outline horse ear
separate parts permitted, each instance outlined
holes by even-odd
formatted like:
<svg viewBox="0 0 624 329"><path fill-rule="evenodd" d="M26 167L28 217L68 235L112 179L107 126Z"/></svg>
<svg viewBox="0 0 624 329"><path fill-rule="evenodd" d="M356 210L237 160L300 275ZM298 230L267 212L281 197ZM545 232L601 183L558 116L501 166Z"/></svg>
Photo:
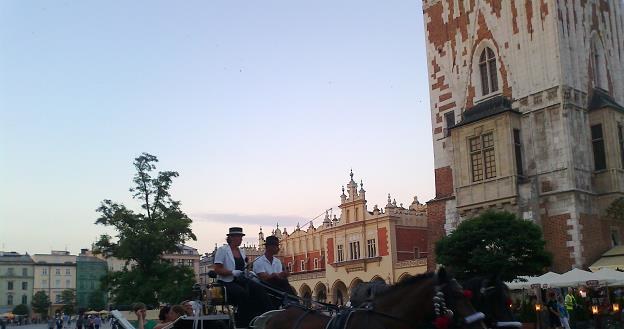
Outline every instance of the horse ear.
<svg viewBox="0 0 624 329"><path fill-rule="evenodd" d="M448 279L448 275L446 270L445 267L440 267L437 272L436 275L439 283L440 282L446 282Z"/></svg>

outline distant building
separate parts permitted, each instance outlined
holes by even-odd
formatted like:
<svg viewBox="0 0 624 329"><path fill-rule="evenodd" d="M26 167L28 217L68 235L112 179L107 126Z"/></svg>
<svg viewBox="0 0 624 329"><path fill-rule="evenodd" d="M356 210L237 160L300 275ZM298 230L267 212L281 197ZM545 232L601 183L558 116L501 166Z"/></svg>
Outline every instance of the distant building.
<svg viewBox="0 0 624 329"><path fill-rule="evenodd" d="M0 313L11 312L16 305L23 304L30 306L32 300L34 263L31 257L27 254L23 255L15 252L6 252L0 251Z"/></svg>
<svg viewBox="0 0 624 329"><path fill-rule="evenodd" d="M315 227L311 222L307 229L301 229L298 224L296 229L290 234L278 227L271 232L280 239L281 250L279 256L283 264L291 273L289 281L301 297L342 304L347 302L352 288L364 281L382 281L388 283L394 283L412 275L426 272L428 249L427 208L415 199L406 209L402 204L398 205L389 195L385 208L373 207L371 212L368 207L362 183L360 189L350 173L351 179L347 185L346 196L344 186L340 198L340 217L332 217L327 212L321 226ZM259 246L264 247L264 232L259 233Z"/></svg>
<svg viewBox="0 0 624 329"><path fill-rule="evenodd" d="M82 249L80 254L76 260L76 303L79 308L87 308L92 306L92 301L98 300L102 302L105 306L107 302L107 295L101 288L101 281L107 274L107 262L97 257L92 256L90 252L86 249Z"/></svg>
<svg viewBox="0 0 624 329"><path fill-rule="evenodd" d="M196 282L200 282L200 275L199 268L200 256L197 249L185 245L179 244L177 252L162 255L162 259L170 262L175 265L182 266L186 266L190 267L193 271L196 278Z"/></svg>
<svg viewBox="0 0 624 329"><path fill-rule="evenodd" d="M32 256L34 263L34 276L33 295L39 291L43 291L49 296L51 303L51 314L62 308L62 292L69 289L76 290L76 255L72 255L67 251L53 251L49 254L36 254Z"/></svg>

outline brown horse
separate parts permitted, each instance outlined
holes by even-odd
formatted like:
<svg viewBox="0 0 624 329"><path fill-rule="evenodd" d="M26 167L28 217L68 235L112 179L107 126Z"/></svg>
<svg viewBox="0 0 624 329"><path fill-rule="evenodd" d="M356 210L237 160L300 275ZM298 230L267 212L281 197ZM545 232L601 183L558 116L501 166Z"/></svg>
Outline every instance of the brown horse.
<svg viewBox="0 0 624 329"><path fill-rule="evenodd" d="M349 329L362 328L385 328L408 329L419 328L432 324L435 328L443 329L447 327L471 329L484 329L485 327L481 320L483 315L474 310L460 285L454 280L448 277L443 269L436 274L431 273L424 274L410 278L394 285L390 289L375 296L374 300L363 307L351 309L333 318L316 311L297 306L288 307L283 311L277 313L266 321L265 329L308 329L341 328Z"/></svg>

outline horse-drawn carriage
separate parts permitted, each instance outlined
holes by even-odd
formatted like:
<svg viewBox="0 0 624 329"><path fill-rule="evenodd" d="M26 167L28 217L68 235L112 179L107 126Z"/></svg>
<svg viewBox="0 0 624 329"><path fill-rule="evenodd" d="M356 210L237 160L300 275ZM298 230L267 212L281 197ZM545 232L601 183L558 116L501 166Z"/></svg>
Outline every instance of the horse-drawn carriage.
<svg viewBox="0 0 624 329"><path fill-rule="evenodd" d="M283 306L279 309L262 314L251 321L248 328L261 329L347 329L366 328L370 329L393 328L469 329L500 328L504 327L519 328L521 323L514 322L508 303L508 290L502 282L485 278L474 279L465 283L466 290L455 280L447 276L445 270L435 273L428 273L413 277L389 287L384 292L365 294L363 298L352 298L352 307L333 311L333 316L329 315L328 309L334 305L312 302L315 307L304 306L303 300L298 297L278 291L270 287L266 287L269 292L281 298ZM182 317L173 324L172 329L236 329L236 307L228 303L226 287L214 281L202 291L203 307L203 315L196 317ZM252 274L246 280L255 280Z"/></svg>

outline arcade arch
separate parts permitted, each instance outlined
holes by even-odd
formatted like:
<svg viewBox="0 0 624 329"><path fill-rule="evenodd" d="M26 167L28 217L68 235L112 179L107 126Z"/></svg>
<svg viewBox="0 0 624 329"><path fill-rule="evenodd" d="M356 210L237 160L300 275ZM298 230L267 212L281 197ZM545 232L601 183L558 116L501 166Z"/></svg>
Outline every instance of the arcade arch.
<svg viewBox="0 0 624 329"><path fill-rule="evenodd" d="M346 285L340 280L338 280L333 284L332 289L332 299L335 305L339 305L344 306L345 304L348 300L348 291Z"/></svg>
<svg viewBox="0 0 624 329"><path fill-rule="evenodd" d="M327 288L324 283L319 282L315 285L314 290L314 292L315 300L321 302L326 302L327 300Z"/></svg>

